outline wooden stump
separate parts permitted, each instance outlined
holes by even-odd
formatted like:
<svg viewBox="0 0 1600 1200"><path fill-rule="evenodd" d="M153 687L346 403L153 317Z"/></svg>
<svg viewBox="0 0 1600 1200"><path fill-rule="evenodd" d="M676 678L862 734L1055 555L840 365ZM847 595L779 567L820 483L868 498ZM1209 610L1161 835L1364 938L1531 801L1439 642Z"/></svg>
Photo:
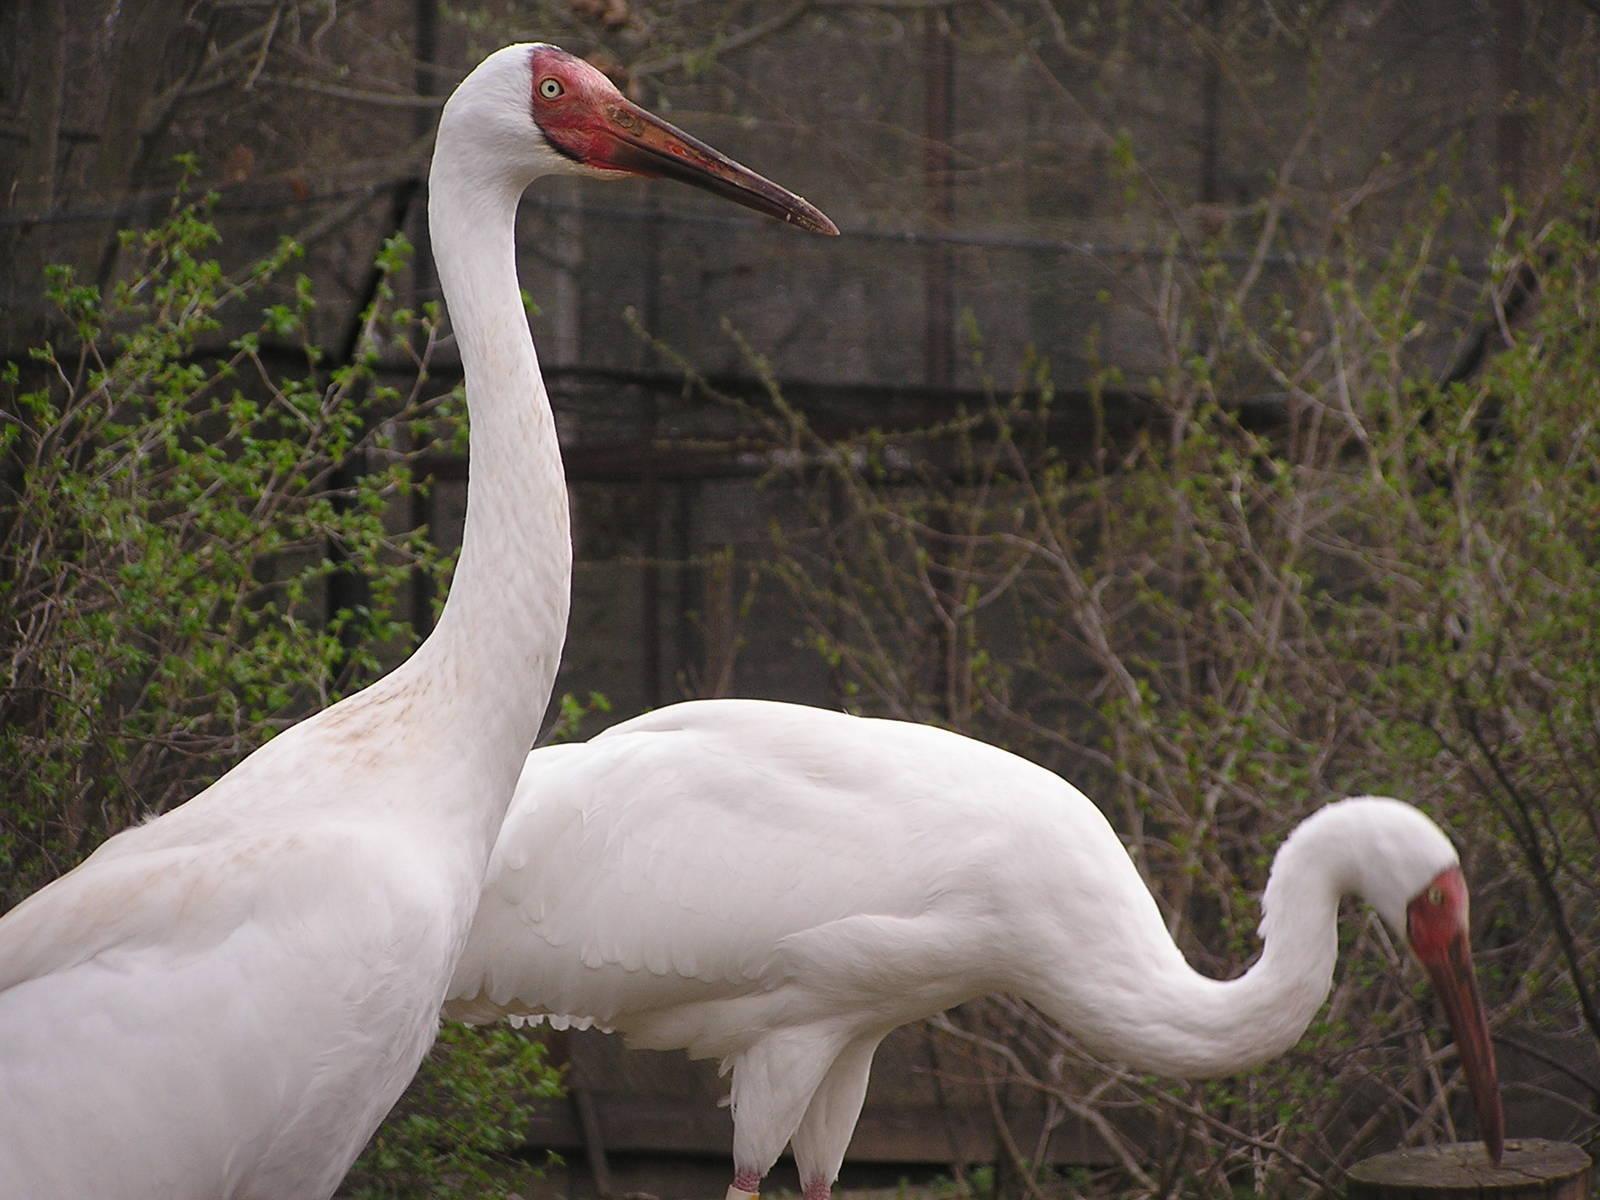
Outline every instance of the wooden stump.
<svg viewBox="0 0 1600 1200"><path fill-rule="evenodd" d="M1457 1143L1426 1149L1393 1151L1363 1161L1349 1171L1347 1200L1585 1200L1589 1200L1590 1157L1574 1144L1536 1139L1507 1140L1501 1164L1491 1165L1481 1142Z"/></svg>

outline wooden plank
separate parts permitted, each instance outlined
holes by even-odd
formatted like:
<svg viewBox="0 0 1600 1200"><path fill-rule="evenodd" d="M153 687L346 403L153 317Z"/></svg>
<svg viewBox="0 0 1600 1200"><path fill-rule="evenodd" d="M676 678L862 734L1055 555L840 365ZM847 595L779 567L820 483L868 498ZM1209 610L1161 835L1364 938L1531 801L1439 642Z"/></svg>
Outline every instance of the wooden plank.
<svg viewBox="0 0 1600 1200"><path fill-rule="evenodd" d="M1574 1144L1535 1139L1508 1140L1501 1164L1490 1164L1481 1142L1459 1143L1424 1149L1394 1151L1362 1161L1350 1170L1347 1195L1351 1200L1588 1200L1591 1158Z"/></svg>

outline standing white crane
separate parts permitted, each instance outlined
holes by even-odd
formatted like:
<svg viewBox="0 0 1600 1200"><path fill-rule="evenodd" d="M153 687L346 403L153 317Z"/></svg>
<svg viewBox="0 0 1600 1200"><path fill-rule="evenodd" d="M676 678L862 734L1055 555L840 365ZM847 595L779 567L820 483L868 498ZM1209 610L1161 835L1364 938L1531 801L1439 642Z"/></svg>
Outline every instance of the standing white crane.
<svg viewBox="0 0 1600 1200"><path fill-rule="evenodd" d="M379 682L275 738L186 805L106 841L90 858L0 919L0 1193L30 1200L311 1200L328 1197L405 1086L435 1035L440 1004L470 925L490 849L550 694L568 614L571 554L566 493L556 434L519 293L512 235L520 194L535 177L551 173L671 175L817 232L837 232L818 210L626 101L594 68L546 44L498 50L469 75L444 107L429 180L433 252L461 352L471 418L471 485L459 567L437 627L410 660Z"/></svg>
<svg viewBox="0 0 1600 1200"><path fill-rule="evenodd" d="M938 728L771 702L721 699L678 704L618 725L588 742L540 749L529 757L487 873L484 894L445 1014L473 1021L548 1015L621 1032L632 1045L719 1059L732 1076L735 1175L728 1200L747 1200L791 1140L806 1200L827 1200L860 1112L874 1050L889 1030L994 990L1027 999L1096 1053L1157 1074L1198 1079L1248 1069L1296 1043L1331 988L1340 896L1362 896L1417 955L1445 1002L1489 1153L1499 1160L1503 1126L1492 1048L1474 980L1467 937L1467 894L1455 849L1431 819L1397 800L1359 797L1328 805L1296 828L1277 854L1262 901L1262 956L1244 976L1223 982L1197 975L1177 948L1130 858L1098 808L1057 775L1000 749Z"/></svg>

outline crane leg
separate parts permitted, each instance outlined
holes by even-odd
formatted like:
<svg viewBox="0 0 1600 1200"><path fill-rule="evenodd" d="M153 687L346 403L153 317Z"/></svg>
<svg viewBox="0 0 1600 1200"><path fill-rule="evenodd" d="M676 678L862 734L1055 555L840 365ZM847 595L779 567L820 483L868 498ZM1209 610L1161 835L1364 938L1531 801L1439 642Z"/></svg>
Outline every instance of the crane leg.
<svg viewBox="0 0 1600 1200"><path fill-rule="evenodd" d="M725 1200L751 1200L759 1191L760 1183L796 1131L824 1077L847 1042L844 1035L802 1026L777 1030L742 1054L734 1064L732 1087L735 1179Z"/></svg>
<svg viewBox="0 0 1600 1200"><path fill-rule="evenodd" d="M805 1200L828 1200L859 1117L865 1096L872 1059L882 1037L874 1033L849 1043L834 1061L813 1096L793 1137L793 1145Z"/></svg>

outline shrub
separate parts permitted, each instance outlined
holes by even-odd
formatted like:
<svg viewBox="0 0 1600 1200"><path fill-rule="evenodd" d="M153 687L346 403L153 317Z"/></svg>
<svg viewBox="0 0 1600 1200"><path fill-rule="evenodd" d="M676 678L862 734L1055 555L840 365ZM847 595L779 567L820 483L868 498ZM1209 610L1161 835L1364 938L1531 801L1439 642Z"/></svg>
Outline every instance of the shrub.
<svg viewBox="0 0 1600 1200"><path fill-rule="evenodd" d="M106 293L55 267L47 286L70 338L40 345L3 371L4 538L0 545L0 767L10 790L0 815L0 908L8 907L65 870L117 829L186 800L279 730L370 680L415 638L401 614L408 583L420 573L439 596L452 563L417 529L391 529L391 503L419 486L410 468L417 455L465 443L460 397L428 392L428 363L440 328L438 309L397 310L388 280L405 265L410 249L396 236L378 258L381 282L350 361L332 361L310 338L316 299L305 275L287 278L301 251L291 243L235 272L220 265L206 199L179 198L159 227L122 235L137 265ZM521 1140L517 1104L559 1087L540 1046L509 1030L473 1031L452 1024L351 1178L355 1196L482 1196L492 1158ZM360 574L366 601L328 613L328 581L340 570ZM407 355L412 368L399 385L379 364L380 348ZM290 298L267 303L272 288Z"/></svg>
<svg viewBox="0 0 1600 1200"><path fill-rule="evenodd" d="M376 676L381 648L411 642L397 602L414 571L441 579L451 565L418 530L391 532L384 521L389 502L416 486L408 462L461 426L456 399L426 394L426 366L438 315L396 312L387 285L364 317L360 346L350 362L331 362L308 338L315 297L305 275L292 279L290 301L270 304L218 349L213 349L301 254L292 243L231 274L211 254L217 236L201 201L179 200L159 227L122 236L138 265L105 294L58 267L49 272L49 295L71 332L70 344L44 343L4 372L5 535L1 548L0 766L11 786L0 829L6 907L67 868L98 842L136 819L182 802L278 730ZM406 395L378 378L379 344L413 345L421 346ZM325 614L326 582L340 569L358 572L367 583L368 603ZM408 248L397 237L379 260L386 277L403 266ZM338 469L356 459L368 469L345 478Z"/></svg>

